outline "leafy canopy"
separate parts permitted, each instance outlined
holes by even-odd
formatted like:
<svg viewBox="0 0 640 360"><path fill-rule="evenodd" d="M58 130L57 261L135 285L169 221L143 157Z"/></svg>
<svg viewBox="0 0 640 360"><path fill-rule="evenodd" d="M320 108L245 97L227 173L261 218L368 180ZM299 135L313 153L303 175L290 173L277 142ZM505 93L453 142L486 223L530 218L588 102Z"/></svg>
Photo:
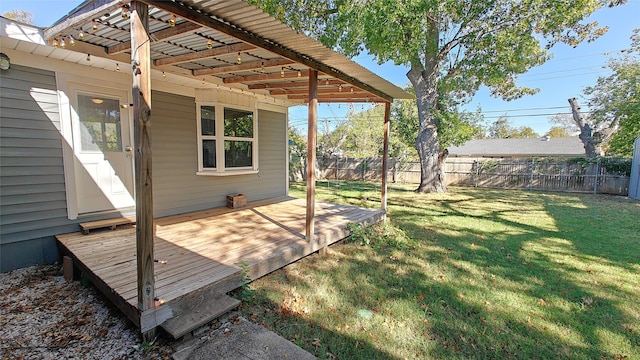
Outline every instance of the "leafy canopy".
<svg viewBox="0 0 640 360"><path fill-rule="evenodd" d="M438 105L434 111L434 115L437 122L439 131L438 135L443 149L452 146L458 146L463 144L470 139L483 137L484 131L482 125L484 118L480 109L473 113L459 110L455 101L449 97L440 96ZM405 144L413 145L417 136L419 129L418 109L414 100L406 99L402 100L396 100L392 105L391 117L392 125L392 133L398 133L400 137ZM414 94L413 88L407 88L406 91Z"/></svg>
<svg viewBox="0 0 640 360"><path fill-rule="evenodd" d="M581 0L572 1L538 0L516 1L508 0L484 1L462 0L406 0L402 2L387 0L248 0L295 28L348 56L355 56L366 50L380 62L392 61L399 65L416 66L426 69L426 64L435 59L438 69L438 82L443 94L453 93L459 98L468 98L482 85L488 86L493 94L508 100L536 92L536 89L516 86L517 75L525 72L530 68L541 64L549 58L548 49L556 43L563 42L574 46L585 40L591 40L607 31L594 22L583 24L582 20L603 5L613 6L625 1ZM436 32L437 42L432 39L428 32Z"/></svg>
<svg viewBox="0 0 640 360"><path fill-rule="evenodd" d="M509 124L507 117L501 117L488 126L488 138L537 138L541 136L531 128L526 126L518 127L514 127Z"/></svg>
<svg viewBox="0 0 640 360"><path fill-rule="evenodd" d="M640 136L640 28L634 30L632 37L632 45L625 55L619 58L610 60L608 66L612 72L609 76L599 77L595 85L585 89L585 95L587 95L592 112L590 118L596 127L607 127L617 129L608 143L608 153L617 156L631 157L633 152L633 143L636 137Z"/></svg>

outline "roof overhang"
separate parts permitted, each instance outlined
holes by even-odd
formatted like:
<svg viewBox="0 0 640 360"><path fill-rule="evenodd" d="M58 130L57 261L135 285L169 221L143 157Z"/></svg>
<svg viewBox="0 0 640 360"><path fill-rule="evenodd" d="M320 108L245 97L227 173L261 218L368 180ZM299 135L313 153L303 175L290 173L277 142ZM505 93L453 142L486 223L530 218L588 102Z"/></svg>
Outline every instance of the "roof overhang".
<svg viewBox="0 0 640 360"><path fill-rule="evenodd" d="M313 69L319 72L318 102L388 102L400 98L414 98L412 95L342 55L326 47L313 39L291 29L276 19L242 0L189 0L181 1L139 0L149 5L149 26L152 66L161 71L278 98L292 104L301 104L308 101L308 72ZM126 16L129 6L129 0L87 0L44 31L45 38L52 44L66 38L67 45L73 37L75 43L85 43L85 48L77 47L78 51L87 52L86 45L96 50L91 54L121 62L131 57L130 22Z"/></svg>

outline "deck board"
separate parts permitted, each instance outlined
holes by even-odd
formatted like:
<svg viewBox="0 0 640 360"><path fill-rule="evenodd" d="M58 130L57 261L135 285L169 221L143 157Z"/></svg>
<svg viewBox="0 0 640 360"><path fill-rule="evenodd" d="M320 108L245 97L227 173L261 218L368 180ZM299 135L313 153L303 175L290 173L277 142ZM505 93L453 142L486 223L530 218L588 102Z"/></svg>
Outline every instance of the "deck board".
<svg viewBox="0 0 640 360"><path fill-rule="evenodd" d="M208 294L225 293L240 285L242 268L240 264L245 263L252 279L256 279L268 273L337 241L347 235L346 226L349 222L365 223L378 222L385 214L380 210L318 202L316 206L316 235L312 244L305 240L305 200L286 197L281 197L251 203L240 209L218 208L163 218L154 219L154 257L167 263L154 263L156 296L169 304L181 309L179 302L203 291ZM135 227L114 230L94 231L87 235L79 233L57 235L60 248L92 276L92 281L100 282L102 291L108 290L108 296L130 317L137 313L137 276ZM132 319L138 325L140 319Z"/></svg>

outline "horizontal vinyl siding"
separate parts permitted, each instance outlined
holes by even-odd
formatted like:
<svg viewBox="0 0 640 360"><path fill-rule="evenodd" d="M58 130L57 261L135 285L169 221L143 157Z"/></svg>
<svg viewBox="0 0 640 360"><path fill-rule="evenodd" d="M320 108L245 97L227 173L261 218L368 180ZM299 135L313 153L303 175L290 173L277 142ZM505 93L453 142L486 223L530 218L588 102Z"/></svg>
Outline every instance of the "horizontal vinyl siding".
<svg viewBox="0 0 640 360"><path fill-rule="evenodd" d="M155 216L164 216L222 206L226 205L226 195L236 193L244 193L250 201L286 195L286 115L278 113L260 110L258 114L258 130L259 174L217 177L197 175L197 151L196 107L194 98L187 97L158 92L153 92L152 97L152 138L154 209Z"/></svg>
<svg viewBox="0 0 640 360"><path fill-rule="evenodd" d="M54 261L58 257L53 235L77 229L77 224L68 221L66 207L59 110L55 76L52 72L12 64L10 69L2 72L0 99L0 244L2 248L0 272L29 265Z"/></svg>

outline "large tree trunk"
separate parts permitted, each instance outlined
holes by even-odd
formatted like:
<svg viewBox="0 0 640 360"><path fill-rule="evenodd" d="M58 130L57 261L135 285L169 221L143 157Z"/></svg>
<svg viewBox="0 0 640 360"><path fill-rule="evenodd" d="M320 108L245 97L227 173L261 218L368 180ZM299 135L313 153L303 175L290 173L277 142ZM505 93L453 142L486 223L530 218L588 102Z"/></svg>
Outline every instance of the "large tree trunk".
<svg viewBox="0 0 640 360"><path fill-rule="evenodd" d="M437 81L438 69L438 60L436 55L426 56L424 66L417 60L413 61L411 68L407 75L415 90L418 110L419 128L415 144L421 163L421 180L416 192L447 192L444 170L444 161L449 153L442 151L440 142L438 138L438 127L439 123L434 112L436 108L438 99ZM438 38L437 24L430 22L431 28L429 35L436 45ZM430 51L434 54L438 51Z"/></svg>
<svg viewBox="0 0 640 360"><path fill-rule="evenodd" d="M580 129L579 137L582 142L585 149L586 156L589 158L593 158L597 156L597 148L595 139L592 133L592 129L580 111L576 98L571 98L567 100L570 104L574 121Z"/></svg>

